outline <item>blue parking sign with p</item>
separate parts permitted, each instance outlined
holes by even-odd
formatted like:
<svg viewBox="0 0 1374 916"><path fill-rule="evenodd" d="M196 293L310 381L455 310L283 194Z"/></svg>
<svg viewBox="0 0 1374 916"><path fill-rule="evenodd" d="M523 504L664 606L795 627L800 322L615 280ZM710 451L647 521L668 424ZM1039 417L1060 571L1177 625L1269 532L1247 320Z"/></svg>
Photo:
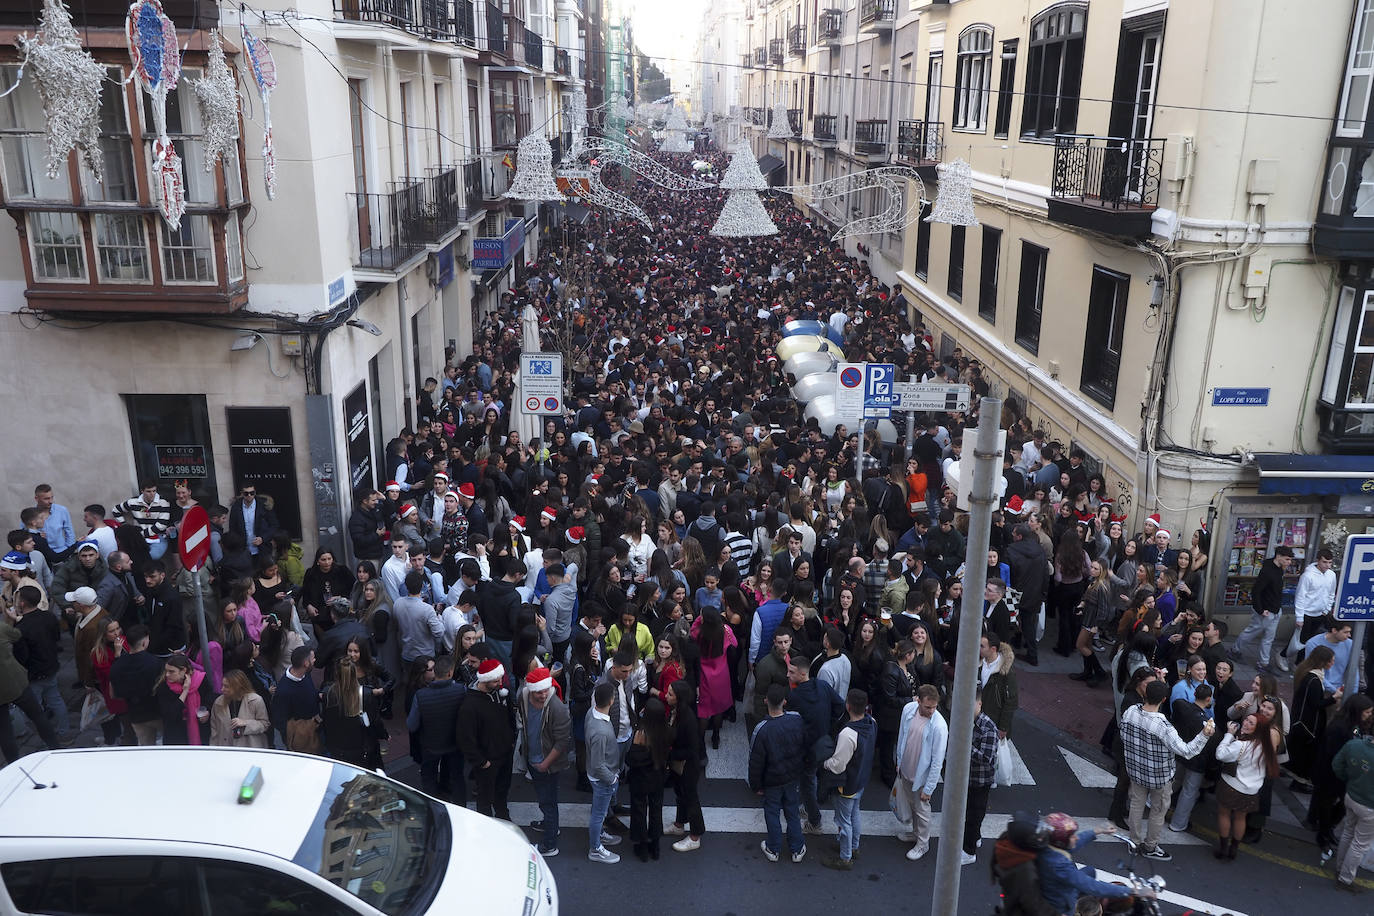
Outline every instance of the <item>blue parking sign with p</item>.
<svg viewBox="0 0 1374 916"><path fill-rule="evenodd" d="M893 392L893 383L895 379L895 368L893 364L886 364L870 363L867 367L867 371L865 379L865 396L866 406L885 406L889 402Z"/></svg>
<svg viewBox="0 0 1374 916"><path fill-rule="evenodd" d="M1333 612L1336 619L1344 621L1365 621L1374 620L1374 534L1348 535L1338 582L1338 589Z"/></svg>

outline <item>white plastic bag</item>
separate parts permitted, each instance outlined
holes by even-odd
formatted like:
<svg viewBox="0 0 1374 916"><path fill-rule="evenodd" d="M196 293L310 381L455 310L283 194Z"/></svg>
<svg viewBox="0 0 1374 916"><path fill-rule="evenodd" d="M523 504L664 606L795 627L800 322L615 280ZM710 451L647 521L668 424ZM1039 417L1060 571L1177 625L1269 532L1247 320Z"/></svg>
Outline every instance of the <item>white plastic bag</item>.
<svg viewBox="0 0 1374 916"><path fill-rule="evenodd" d="M98 692L94 690L88 690L83 703L80 720L80 730L83 731L92 725L104 723L113 717L107 707L104 697Z"/></svg>
<svg viewBox="0 0 1374 916"><path fill-rule="evenodd" d="M1011 739L1000 739L997 746L994 784L1003 787L1011 785L1015 772L1011 743Z"/></svg>

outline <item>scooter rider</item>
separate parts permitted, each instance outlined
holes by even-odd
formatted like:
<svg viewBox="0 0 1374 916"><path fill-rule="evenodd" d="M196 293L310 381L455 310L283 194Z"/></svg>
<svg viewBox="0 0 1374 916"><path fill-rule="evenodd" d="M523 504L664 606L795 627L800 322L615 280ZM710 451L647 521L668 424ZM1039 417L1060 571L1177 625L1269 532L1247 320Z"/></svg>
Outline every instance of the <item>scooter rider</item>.
<svg viewBox="0 0 1374 916"><path fill-rule="evenodd" d="M1073 862L1072 853L1093 841L1097 834L1092 830L1079 830L1076 820L1066 814L1056 812L1045 816L1044 821L1048 831L1048 847L1037 859L1041 893L1059 913L1074 914L1080 895L1101 898L1105 901L1117 900L1129 907L1132 890L1126 886L1097 880L1092 866L1079 866ZM1115 833L1115 828L1109 825L1103 832L1107 834ZM1120 912L1118 908L1108 904L1106 910Z"/></svg>

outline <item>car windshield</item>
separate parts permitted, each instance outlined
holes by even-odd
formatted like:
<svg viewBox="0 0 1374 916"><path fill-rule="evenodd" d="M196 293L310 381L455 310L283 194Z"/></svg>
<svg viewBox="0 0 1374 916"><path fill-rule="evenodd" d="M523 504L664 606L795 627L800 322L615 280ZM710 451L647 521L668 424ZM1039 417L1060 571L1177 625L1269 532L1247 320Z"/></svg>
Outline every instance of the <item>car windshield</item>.
<svg viewBox="0 0 1374 916"><path fill-rule="evenodd" d="M314 820L293 861L383 912L394 916L425 911L443 881L452 827L442 805L399 783L350 766L336 764Z"/></svg>

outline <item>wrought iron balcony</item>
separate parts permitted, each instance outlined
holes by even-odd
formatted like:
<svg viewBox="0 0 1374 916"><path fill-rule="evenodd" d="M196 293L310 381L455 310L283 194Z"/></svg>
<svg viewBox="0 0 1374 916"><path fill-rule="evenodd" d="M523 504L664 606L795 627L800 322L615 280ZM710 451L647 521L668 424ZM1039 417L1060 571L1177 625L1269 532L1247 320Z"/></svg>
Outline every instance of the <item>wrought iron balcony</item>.
<svg viewBox="0 0 1374 916"><path fill-rule="evenodd" d="M767 47L759 47L754 49L754 64L757 66L767 66L768 60L768 51Z"/></svg>
<svg viewBox="0 0 1374 916"><path fill-rule="evenodd" d="M807 50L806 29L805 25L797 25L792 27L788 31L787 42L789 52L794 55L805 55Z"/></svg>
<svg viewBox="0 0 1374 916"><path fill-rule="evenodd" d="M770 40L769 45L769 59L772 64L782 64L784 60L784 40L780 38Z"/></svg>
<svg viewBox="0 0 1374 916"><path fill-rule="evenodd" d="M555 53L555 72L560 75L569 77L571 69L570 58L568 51L563 49L558 49Z"/></svg>
<svg viewBox="0 0 1374 916"><path fill-rule="evenodd" d="M886 152L888 136L888 122L884 119L856 120L854 132L855 151L869 155L881 154Z"/></svg>
<svg viewBox="0 0 1374 916"><path fill-rule="evenodd" d="M363 194L351 193L347 195L356 213L356 219L353 226L355 250L353 264L357 269L393 272L425 250L424 189L419 181L395 183L391 192L379 194Z"/></svg>
<svg viewBox="0 0 1374 916"><path fill-rule="evenodd" d="M836 127L837 115L819 114L813 115L812 124L812 139L819 144L835 145L836 137Z"/></svg>
<svg viewBox="0 0 1374 916"><path fill-rule="evenodd" d="M484 11L486 31L486 51L503 57L508 53L505 32L504 18L499 5L487 0Z"/></svg>
<svg viewBox="0 0 1374 916"><path fill-rule="evenodd" d="M932 179L936 177L935 166L942 160L944 147L943 123L913 120L903 120L898 123L897 151L896 157L899 162L916 167L923 178Z"/></svg>
<svg viewBox="0 0 1374 916"><path fill-rule="evenodd" d="M799 132L799 128L803 121L803 111L799 108L787 109L788 125L789 131L795 134Z"/></svg>
<svg viewBox="0 0 1374 916"><path fill-rule="evenodd" d="M754 64L753 59L753 55L746 53L742 55L742 69L753 69Z"/></svg>
<svg viewBox="0 0 1374 916"><path fill-rule="evenodd" d="M895 15L895 0L862 0L860 7L860 25L867 29L878 29L891 28Z"/></svg>
<svg viewBox="0 0 1374 916"><path fill-rule="evenodd" d="M478 157L465 162L460 166L463 190L463 206L465 214L469 216L481 210L483 198L482 162Z"/></svg>
<svg viewBox="0 0 1374 916"><path fill-rule="evenodd" d="M456 0L456 38L459 43L470 46L475 45L476 39L475 12L475 0Z"/></svg>
<svg viewBox="0 0 1374 916"><path fill-rule="evenodd" d="M544 44L541 36L532 30L525 28L523 32L524 57L527 64L536 69L544 70Z"/></svg>
<svg viewBox="0 0 1374 916"><path fill-rule="evenodd" d="M1326 175L1322 190L1313 243L1317 254L1339 258L1369 259L1374 256L1374 154L1374 141L1358 138L1343 138L1333 137L1330 142Z"/></svg>
<svg viewBox="0 0 1374 916"><path fill-rule="evenodd" d="M842 36L844 11L840 9L830 8L821 11L818 22L818 31L817 38L819 43L828 43L840 40Z"/></svg>
<svg viewBox="0 0 1374 916"><path fill-rule="evenodd" d="M412 25L411 0L334 0L334 11L338 19L349 21L387 25L404 29L408 28Z"/></svg>
<svg viewBox="0 0 1374 916"><path fill-rule="evenodd" d="M420 185L422 191L421 214L416 229L416 238L419 242L434 244L457 232L462 222L470 216L472 211L468 208L468 198L461 183L462 174L458 165L430 169L424 178L412 180ZM480 197L476 208L480 210Z"/></svg>
<svg viewBox="0 0 1374 916"><path fill-rule="evenodd" d="M1109 234L1140 238L1147 237L1151 231L1152 213L1158 204L1164 145L1164 139L1109 138L1062 134L1055 137L1054 171L1048 207L1049 219Z"/></svg>

